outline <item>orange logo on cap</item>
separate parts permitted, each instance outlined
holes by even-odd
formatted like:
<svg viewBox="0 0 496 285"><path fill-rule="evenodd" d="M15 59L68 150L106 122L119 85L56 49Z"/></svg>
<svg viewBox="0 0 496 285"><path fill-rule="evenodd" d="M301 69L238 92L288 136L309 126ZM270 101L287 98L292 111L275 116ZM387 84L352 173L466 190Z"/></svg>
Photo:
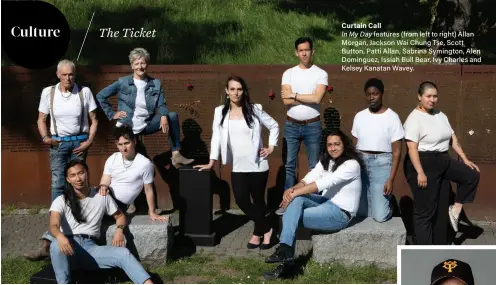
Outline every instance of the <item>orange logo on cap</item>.
<svg viewBox="0 0 496 285"><path fill-rule="evenodd" d="M448 272L452 272L452 268L453 270L456 266L457 268L457 262L455 261L445 261L443 267L444 268L448 270Z"/></svg>

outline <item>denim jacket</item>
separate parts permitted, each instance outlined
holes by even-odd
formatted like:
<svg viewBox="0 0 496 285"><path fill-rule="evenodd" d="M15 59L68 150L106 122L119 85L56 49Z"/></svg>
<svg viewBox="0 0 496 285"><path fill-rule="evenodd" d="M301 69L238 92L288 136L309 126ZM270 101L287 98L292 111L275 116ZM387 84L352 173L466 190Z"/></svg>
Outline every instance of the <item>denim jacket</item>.
<svg viewBox="0 0 496 285"><path fill-rule="evenodd" d="M118 111L123 111L127 113L127 117L117 120L123 124L132 125L132 120L134 113L137 94L137 89L134 83L133 75L122 77L99 92L96 97L104 112L108 119L112 120L115 113L113 110L108 98L116 94L118 95ZM149 116L144 121L149 122L155 114L155 109L158 108L159 116L164 116L168 114L168 110L160 80L148 77L144 80L148 83L145 87L145 100Z"/></svg>

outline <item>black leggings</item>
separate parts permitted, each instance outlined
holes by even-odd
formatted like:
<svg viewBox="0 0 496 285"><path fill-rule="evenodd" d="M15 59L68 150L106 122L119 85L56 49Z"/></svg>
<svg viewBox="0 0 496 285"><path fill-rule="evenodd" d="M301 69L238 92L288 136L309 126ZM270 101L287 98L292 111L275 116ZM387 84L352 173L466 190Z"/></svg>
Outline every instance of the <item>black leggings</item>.
<svg viewBox="0 0 496 285"><path fill-rule="evenodd" d="M462 203L466 203L473 202L479 181L480 174L463 163L450 157L447 152L419 152L420 160L423 170L427 178L427 188L423 189L419 188L417 180L417 173L408 155L406 156L404 168L406 179L411 188L414 199L414 226L418 245L446 244L446 240L438 237L447 237L448 206L449 192L450 188L449 181L457 183L456 196L455 202ZM435 236L433 239L433 230Z"/></svg>
<svg viewBox="0 0 496 285"><path fill-rule="evenodd" d="M250 219L254 221L255 226L254 227L253 235L261 236L271 230L270 225L266 216L265 192L268 175L268 171L263 172L252 172L248 173L238 172L232 172L231 178L232 186L236 203L239 207Z"/></svg>

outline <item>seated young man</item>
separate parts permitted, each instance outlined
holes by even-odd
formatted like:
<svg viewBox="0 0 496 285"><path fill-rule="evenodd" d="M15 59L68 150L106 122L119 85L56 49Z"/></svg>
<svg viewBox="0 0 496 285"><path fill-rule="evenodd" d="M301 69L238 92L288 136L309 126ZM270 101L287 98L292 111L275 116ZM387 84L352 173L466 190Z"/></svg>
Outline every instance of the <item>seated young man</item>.
<svg viewBox="0 0 496 285"><path fill-rule="evenodd" d="M351 220L357 213L361 192L361 170L363 163L348 137L341 130L332 130L326 138L326 148L315 168L306 175L301 182L285 191L281 207L286 210L283 215L283 226L280 237L280 244L275 253L266 259L266 263L281 263L273 271L265 274L264 278L280 278L287 274L288 270L294 263L296 232L300 222L306 228L327 231L336 231L346 228Z"/></svg>
<svg viewBox="0 0 496 285"><path fill-rule="evenodd" d="M71 282L71 270L78 268L87 269L108 268L117 267L122 268L133 282L139 284L153 284L149 275L128 249L124 247L125 240L123 231L126 225L126 219L124 215L118 208L112 197L99 195L98 190L88 186L88 166L79 160L72 160L67 165L64 172L67 182L63 194L54 200L50 208L50 233L55 238L50 245L50 255L57 282L66 284ZM100 236L101 223L105 214L115 217L117 227L111 246L98 246L95 242Z"/></svg>
<svg viewBox="0 0 496 285"><path fill-rule="evenodd" d="M111 194L115 199L122 211L126 211L129 205L133 204L136 198L144 188L149 210L150 219L164 221L168 218L155 214L155 200L153 187L154 177L154 165L150 160L141 154L136 152L136 137L132 130L129 126L123 125L115 129L114 137L119 151L111 155L106 161L103 174L100 182L99 189L101 195L106 195L109 190Z"/></svg>

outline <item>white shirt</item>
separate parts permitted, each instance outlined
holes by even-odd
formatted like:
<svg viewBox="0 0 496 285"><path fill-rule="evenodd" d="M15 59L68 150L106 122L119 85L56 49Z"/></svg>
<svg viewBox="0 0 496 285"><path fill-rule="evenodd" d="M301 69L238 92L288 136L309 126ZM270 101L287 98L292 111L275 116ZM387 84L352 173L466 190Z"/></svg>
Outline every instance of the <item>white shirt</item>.
<svg viewBox="0 0 496 285"><path fill-rule="evenodd" d="M117 205L110 195L102 196L98 193L98 189L92 188L89 194L86 198L79 200L81 208L82 217L85 219L85 223L79 223L74 217L71 210L66 204L64 195L61 195L54 200L51 205L50 211L58 212L61 216L61 230L64 235L69 235L84 234L93 236L99 239L100 235L102 218L104 214L111 215L115 214L118 209Z"/></svg>
<svg viewBox="0 0 496 285"><path fill-rule="evenodd" d="M134 202L136 198L142 190L144 185L153 183L154 179L154 166L150 160L142 155L137 153L133 161L125 160L120 152L116 152L107 159L104 169L104 174L112 176L110 186L114 194L116 199L123 203L128 205Z"/></svg>
<svg viewBox="0 0 496 285"><path fill-rule="evenodd" d="M52 135L67 136L78 135L80 132L81 108L81 103L78 92L79 92L79 87L75 83L72 92L66 92L62 93L59 88L60 82L55 87L53 109L54 114L51 114L50 125L50 131ZM89 88L83 86L84 112L86 114L96 109L97 107L91 91ZM39 105L38 111L45 114L50 114L50 96L51 86L43 89ZM85 114L83 122L83 132L89 132L89 127L88 116ZM57 135L55 132L53 121L54 116L57 127Z"/></svg>
<svg viewBox="0 0 496 285"><path fill-rule="evenodd" d="M135 85L137 89L137 95L135 103L135 107L133 116L132 121L133 125L132 127L134 135L139 133L148 125L145 121L148 116L148 112L146 104L145 93L145 88L147 84L146 81L133 78ZM123 124L121 122L117 122L115 126L119 127Z"/></svg>
<svg viewBox="0 0 496 285"><path fill-rule="evenodd" d="M357 149L365 151L392 152L392 147L391 143L399 140L404 137L404 130L400 118L394 111L389 108L384 112L380 114L373 114L368 108L357 113L355 116L351 133L357 140Z"/></svg>
<svg viewBox="0 0 496 285"><path fill-rule="evenodd" d="M418 143L418 151L433 151L444 152L449 150L449 143L454 132L447 117L443 112L436 110L431 114L414 109L410 114L404 124L405 132L405 139Z"/></svg>
<svg viewBox="0 0 496 285"><path fill-rule="evenodd" d="M262 134L262 126L266 127L270 131L269 135L268 146L277 146L277 144L279 133L279 127L277 122L272 117L262 110L262 106L259 104L254 104L254 110L253 126L250 130L250 140L253 146L252 149L252 160L257 163L262 159L259 154L259 150L263 147ZM210 159L214 160L218 160L219 155L221 155L223 165L232 163L232 154L228 145L229 132L230 112L227 112L222 125L220 125L222 118L222 110L225 106L219 106L215 108L212 129Z"/></svg>
<svg viewBox="0 0 496 285"><path fill-rule="evenodd" d="M328 75L326 71L314 65L307 69L301 69L298 65L285 71L282 77L282 81L281 85L291 85L292 93L305 94L313 94L319 84L328 86ZM290 106L287 115L297 120L306 120L314 118L320 115L320 104L308 104L303 103L294 106Z"/></svg>
<svg viewBox="0 0 496 285"><path fill-rule="evenodd" d="M228 143L233 159L233 165L232 172L263 172L269 170L269 166L266 158L261 158L257 163L253 159L253 145L251 139L251 131L244 118L240 120L229 120L229 134Z"/></svg>
<svg viewBox="0 0 496 285"><path fill-rule="evenodd" d="M342 163L334 172L330 172L335 161L330 160L329 169L326 171L320 161L317 164L302 180L307 184L314 182L316 183L319 192L323 190L322 195L330 199L335 204L341 208L349 212L352 216L356 216L359 205L362 185L361 178L361 169L359 164L355 159L350 159Z"/></svg>

